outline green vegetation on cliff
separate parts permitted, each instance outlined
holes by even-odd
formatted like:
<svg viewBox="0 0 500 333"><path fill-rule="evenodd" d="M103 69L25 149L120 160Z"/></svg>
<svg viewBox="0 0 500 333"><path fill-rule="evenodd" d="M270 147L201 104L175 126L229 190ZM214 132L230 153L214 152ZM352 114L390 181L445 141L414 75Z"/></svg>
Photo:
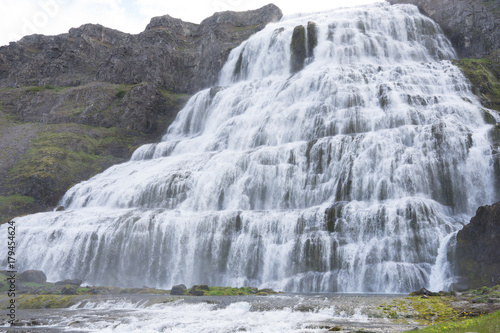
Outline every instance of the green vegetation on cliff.
<svg viewBox="0 0 500 333"><path fill-rule="evenodd" d="M461 59L454 62L463 72L470 82L472 87L472 91L480 98L481 102L484 106L495 110L500 111L500 50L498 50L485 58L475 59Z"/></svg>
<svg viewBox="0 0 500 333"><path fill-rule="evenodd" d="M65 191L77 182L88 178L102 171L111 165L125 161L130 155L132 151L143 139L141 135L133 131L114 128L97 128L89 126L76 124L49 124L33 143L32 147L10 172L8 180L8 184L12 191L16 191L24 195L31 195L37 203L44 205L55 205Z"/></svg>
<svg viewBox="0 0 500 333"><path fill-rule="evenodd" d="M24 196L17 194L7 196L0 196L0 223L9 221L12 218L21 214L35 213L38 208L33 197L28 196Z"/></svg>
<svg viewBox="0 0 500 333"><path fill-rule="evenodd" d="M39 86L30 86L14 88L0 88L0 204L0 224L14 217L46 210L54 207L68 189L77 183L87 179L113 165L128 160L135 149L142 144L157 141L188 99L189 95L156 88L149 83L127 84L115 84L103 82L94 82L80 86L73 87Z"/></svg>

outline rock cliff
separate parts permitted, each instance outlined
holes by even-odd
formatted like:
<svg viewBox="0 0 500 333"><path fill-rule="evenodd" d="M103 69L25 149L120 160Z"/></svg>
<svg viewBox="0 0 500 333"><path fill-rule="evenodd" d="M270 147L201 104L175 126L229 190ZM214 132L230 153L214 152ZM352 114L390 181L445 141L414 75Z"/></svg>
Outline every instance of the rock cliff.
<svg viewBox="0 0 500 333"><path fill-rule="evenodd" d="M500 202L490 206L485 206L478 208L476 214L471 220L470 224L466 225L457 235L456 262L457 273L461 278L459 285L463 288L475 288L500 284Z"/></svg>
<svg viewBox="0 0 500 333"><path fill-rule="evenodd" d="M144 82L178 93L192 93L213 84L230 51L255 32L262 29L267 23L281 19L282 13L275 5L268 5L260 9L243 13L231 12L217 13L203 21L199 25L185 22L167 15L153 18L144 32L134 35L124 33L98 25L88 24L70 30L69 33L56 36L33 35L25 37L18 42L0 48L0 87L42 86L50 85L67 87L84 85L96 81L132 85Z"/></svg>
<svg viewBox="0 0 500 333"><path fill-rule="evenodd" d="M484 57L500 48L500 1L496 0L490 1L478 0L389 0L387 1L392 4L413 4L417 6L421 12L427 15L437 22L451 41L459 56L469 58L469 57L478 58Z"/></svg>
<svg viewBox="0 0 500 333"><path fill-rule="evenodd" d="M143 33L135 35L125 33L94 24L87 24L57 36L32 35L0 48L0 223L20 214L31 213L53 207L68 188L114 164L127 160L138 145L157 140L192 93L215 83L219 72L231 50L268 23L279 20L283 14L279 8L271 4L257 10L242 12L225 12L217 13L198 24L188 23L167 15L153 18Z"/></svg>

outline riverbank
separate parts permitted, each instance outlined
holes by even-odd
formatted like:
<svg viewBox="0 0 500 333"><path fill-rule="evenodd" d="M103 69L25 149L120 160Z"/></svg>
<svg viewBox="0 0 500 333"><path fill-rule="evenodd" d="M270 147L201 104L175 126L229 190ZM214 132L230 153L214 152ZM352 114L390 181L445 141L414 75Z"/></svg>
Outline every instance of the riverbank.
<svg viewBox="0 0 500 333"><path fill-rule="evenodd" d="M446 332L451 327L482 325L483 321L490 326L488 314L499 315L500 307L500 285L490 288L484 287L464 292L447 292L433 293L424 289L408 295L326 294L292 294L280 293L270 289L219 287L198 285L187 288L183 285L174 286L171 290L148 288L125 288L81 285L81 280L65 280L54 283L46 282L45 274L39 270L21 273L15 286L16 294L15 300L16 312L14 324L10 325L7 310L2 310L0 332L57 332L74 331L79 332L164 331L166 327L175 332L233 332L237 331L260 332L395 332L432 327L424 332ZM3 283L0 287L0 309L7 309L12 299L6 292L11 286ZM0 272L0 279L6 280L5 272Z"/></svg>
<svg viewBox="0 0 500 333"><path fill-rule="evenodd" d="M91 295L44 295L22 294L17 299L18 305L15 326L9 326L5 309L0 322L0 332L59 332L74 331L78 332L161 331L188 332L233 332L237 331L258 332L326 332L330 331L349 332L399 332L433 326L424 332L447 332L449 327L457 327L462 323L468 324L476 322L491 313L497 317L500 309L500 285L492 288L482 288L466 292L432 296L331 294L276 294L264 297L256 295L210 296L170 295L168 290L156 290L156 294L140 294L146 290L142 288L127 289L109 288L115 293ZM3 294L0 298L0 305L4 310L9 299ZM211 288L213 290L242 290L246 288Z"/></svg>

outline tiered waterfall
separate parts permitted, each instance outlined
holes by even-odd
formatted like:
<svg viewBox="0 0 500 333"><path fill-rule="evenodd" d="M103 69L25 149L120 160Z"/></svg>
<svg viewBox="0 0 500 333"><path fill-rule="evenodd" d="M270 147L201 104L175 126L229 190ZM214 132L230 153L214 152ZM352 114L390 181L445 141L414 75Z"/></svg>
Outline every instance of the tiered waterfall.
<svg viewBox="0 0 500 333"><path fill-rule="evenodd" d="M454 234L468 221L477 207L492 201L495 195L492 155L484 112L460 70L449 61L456 54L438 26L412 6L380 4L307 15L296 15L269 25L232 51L222 71L218 86L194 94L160 142L138 148L129 162L117 165L69 190L60 203L67 211L36 214L16 219L18 269L41 269L51 281L77 277L92 285L143 286L169 288L176 283L265 287L294 292L406 292L424 287L444 290L453 280L447 257L453 247ZM0 232L7 235L5 225Z"/></svg>

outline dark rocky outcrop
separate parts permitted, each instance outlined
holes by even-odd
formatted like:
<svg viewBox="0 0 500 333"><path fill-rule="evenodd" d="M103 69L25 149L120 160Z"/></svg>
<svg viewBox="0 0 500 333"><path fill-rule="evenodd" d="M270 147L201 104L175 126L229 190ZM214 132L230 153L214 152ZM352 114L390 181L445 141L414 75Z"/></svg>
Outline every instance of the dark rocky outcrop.
<svg viewBox="0 0 500 333"><path fill-rule="evenodd" d="M186 287L184 284L179 284L181 285L176 285L171 288L170 295L184 295L185 292L187 288Z"/></svg>
<svg viewBox="0 0 500 333"><path fill-rule="evenodd" d="M477 58L486 56L500 48L500 29L497 28L500 24L500 1L466 0L387 0L392 4L412 4L417 5L421 12L427 15L437 22L451 41L457 52L460 57L470 57Z"/></svg>
<svg viewBox="0 0 500 333"><path fill-rule="evenodd" d="M145 82L178 93L193 93L214 83L230 51L244 40L270 22L279 20L282 15L280 8L270 4L260 9L246 12L225 12L217 13L198 24L184 22L167 15L153 18L143 33L132 35L98 25L88 24L70 30L69 33L56 36L33 35L25 37L18 42L0 48L0 86L5 87L38 86L42 87L48 85L68 87L81 86L95 81L108 83L133 85Z"/></svg>
<svg viewBox="0 0 500 333"><path fill-rule="evenodd" d="M318 41L317 36L317 28L315 23L311 21L309 21L307 27L307 41L308 53L308 57L313 57L314 53L314 49L317 45Z"/></svg>
<svg viewBox="0 0 500 333"><path fill-rule="evenodd" d="M18 275L18 280L21 282L45 283L47 280L47 278L44 272L39 270L28 270L23 272Z"/></svg>
<svg viewBox="0 0 500 333"><path fill-rule="evenodd" d="M437 296L440 294L435 292L430 291L425 288L421 288L420 290L410 293L410 296Z"/></svg>
<svg viewBox="0 0 500 333"><path fill-rule="evenodd" d="M56 206L61 197L71 186L100 172L112 165L126 161L137 146L158 140L191 94L214 83L231 50L268 23L282 18L281 10L272 4L259 9L245 12L225 12L217 13L198 24L187 23L167 15L153 18L143 33L133 35L93 24L87 24L58 36L31 35L0 48L0 224L15 216L46 210Z"/></svg>
<svg viewBox="0 0 500 333"><path fill-rule="evenodd" d="M456 261L455 265L462 289L469 288L477 288L483 286L491 286L496 284L500 284L500 202L490 206L484 206L479 208L469 224L457 233Z"/></svg>
<svg viewBox="0 0 500 333"><path fill-rule="evenodd" d="M77 287L74 285L70 285L68 284L61 288L61 295L76 295L77 293Z"/></svg>
<svg viewBox="0 0 500 333"><path fill-rule="evenodd" d="M192 296L203 296L207 293L204 293L209 290L209 287L206 285L195 285L187 292Z"/></svg>
<svg viewBox="0 0 500 333"><path fill-rule="evenodd" d="M295 27L293 31L291 45L290 44L291 56L291 72L295 73L303 69L307 53L306 46L306 30L304 26L300 25Z"/></svg>

